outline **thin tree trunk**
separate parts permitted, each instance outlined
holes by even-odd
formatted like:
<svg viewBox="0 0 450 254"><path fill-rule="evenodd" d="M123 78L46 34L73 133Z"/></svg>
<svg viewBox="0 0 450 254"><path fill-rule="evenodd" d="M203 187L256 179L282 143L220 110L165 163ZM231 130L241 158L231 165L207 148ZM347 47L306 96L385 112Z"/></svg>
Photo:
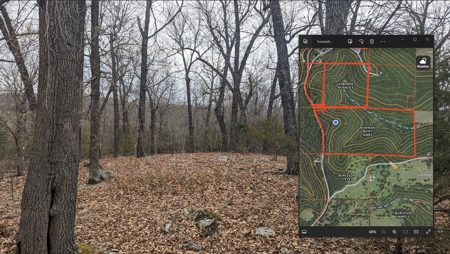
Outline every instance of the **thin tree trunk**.
<svg viewBox="0 0 450 254"><path fill-rule="evenodd" d="M27 98L25 94L20 100L20 101L16 123L16 138L17 136L16 145L16 160L17 172L17 176L23 176L24 172L24 159L25 151L26 120L26 113L27 111L26 106L26 102Z"/></svg>
<svg viewBox="0 0 450 254"><path fill-rule="evenodd" d="M212 104L213 100L212 95L213 97L213 82L211 82L211 91L209 94L209 99L206 117L205 123L204 142L203 151L205 152L209 152L211 149L209 137L209 128L211 113Z"/></svg>
<svg viewBox="0 0 450 254"><path fill-rule="evenodd" d="M144 24L144 31L141 30L142 41L141 52L141 62L140 85L139 98L138 119L139 123L138 128L138 135L136 157L145 157L144 143L145 123L145 105L147 86L147 72L148 68L147 64L148 56L147 52L148 46L148 35L149 29L150 11L152 3L152 0L147 0L146 4L146 8Z"/></svg>
<svg viewBox="0 0 450 254"><path fill-rule="evenodd" d="M267 113L267 117L266 115L268 121L271 121L272 117L274 101L278 98L275 93L276 93L276 88L278 77L278 68L276 68L275 74L273 79L272 82L271 89L269 97ZM269 142L266 140L264 140L263 143L263 152L264 154L268 154L269 152Z"/></svg>
<svg viewBox="0 0 450 254"><path fill-rule="evenodd" d="M156 113L157 109L155 109L152 105L151 109L150 124L150 154L152 155L156 154L156 117Z"/></svg>
<svg viewBox="0 0 450 254"><path fill-rule="evenodd" d="M100 169L100 140L99 136L100 122L100 75L101 71L100 66L99 39L99 33L100 29L99 24L99 0L93 0L91 7L91 48L90 61L92 77L91 86L91 102L90 115L91 119L90 124L90 141L89 158L90 162L89 167L89 178L88 183L93 184L101 182Z"/></svg>
<svg viewBox="0 0 450 254"><path fill-rule="evenodd" d="M78 146L80 142L78 132L80 125L81 86L83 79L83 38L85 7L85 0L61 1L54 1L40 0L39 5L39 84L32 157L22 196L20 225L19 232L16 238L16 248L15 253L62 253L74 254L78 252L74 237L75 217L77 194L77 184L79 160L80 156Z"/></svg>
<svg viewBox="0 0 450 254"><path fill-rule="evenodd" d="M122 128L125 134L126 133L127 133L129 129L129 118L128 116L129 114L127 102L128 98L128 94L125 88L125 83L123 79L123 77L120 78L121 89L120 98L122 110Z"/></svg>
<svg viewBox="0 0 450 254"><path fill-rule="evenodd" d="M239 152L238 141L239 143L239 139L238 120L239 122L238 115L239 108L238 101L238 95L239 97L238 91L240 88L237 84L237 82L234 82L234 87L232 91L232 95L231 116L230 137L230 150L233 152Z"/></svg>
<svg viewBox="0 0 450 254"><path fill-rule="evenodd" d="M228 135L224 119L223 108L223 104L225 91L226 81L222 79L221 84L219 90L219 97L217 101L216 106L214 110L220 129L222 136L222 150L225 152L229 152ZM225 71L226 75L227 71Z"/></svg>
<svg viewBox="0 0 450 254"><path fill-rule="evenodd" d="M194 151L194 130L192 112L191 93L190 84L191 80L187 75L188 75L188 71L186 71L186 82L187 95L188 115L188 124L189 140L188 151L189 153L193 153Z"/></svg>
<svg viewBox="0 0 450 254"><path fill-rule="evenodd" d="M277 64L279 73L278 77L283 111L284 128L285 132L291 139L290 145L288 151L286 174L298 174L299 164L299 154L298 139L296 131L297 125L295 110L295 105L292 84L290 78L290 71L287 47L287 44L285 39L283 19L279 1L270 1L270 6L272 15L274 38L276 43L278 60Z"/></svg>
<svg viewBox="0 0 450 254"><path fill-rule="evenodd" d="M114 114L113 120L114 126L113 133L114 137L113 148L113 155L116 159L119 155L119 147L120 135L119 130L120 126L119 105L118 90L117 85L118 81L117 64L116 58L117 58L114 48L114 35L110 33L110 50L111 60L112 78L111 82L113 97L113 116Z"/></svg>

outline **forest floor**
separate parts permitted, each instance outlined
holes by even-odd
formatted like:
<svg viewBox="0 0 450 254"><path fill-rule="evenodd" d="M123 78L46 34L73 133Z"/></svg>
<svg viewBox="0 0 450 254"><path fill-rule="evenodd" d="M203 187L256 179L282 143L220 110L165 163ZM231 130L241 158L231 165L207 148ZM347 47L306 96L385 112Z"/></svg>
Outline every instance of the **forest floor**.
<svg viewBox="0 0 450 254"><path fill-rule="evenodd" d="M88 177L88 167L80 166L76 222L76 243L91 246L95 251L89 253L195 253L188 249L187 243L191 242L204 247L203 253L383 253L393 252L396 239L392 238L299 238L297 221L298 209L296 200L297 186L297 177L268 173L285 168L286 158L280 157L274 162L271 157L255 154L194 153L194 154L157 155L139 159L133 157L105 158L101 160L103 167L114 172L114 177L97 185L86 185ZM10 253L14 247L14 238L18 230L20 215L20 200L25 178L14 177L12 184L8 173L0 181L0 253ZM449 233L440 233L436 230L434 239L402 239L405 253L444 253L449 251ZM212 236L202 237L193 218L195 210L206 209L220 218L218 232ZM449 222L445 214L436 213L436 226L447 227ZM268 227L276 231L274 236L262 236L255 231L260 227ZM215 160L220 156L227 156L227 161ZM444 202L446 210L450 205Z"/></svg>

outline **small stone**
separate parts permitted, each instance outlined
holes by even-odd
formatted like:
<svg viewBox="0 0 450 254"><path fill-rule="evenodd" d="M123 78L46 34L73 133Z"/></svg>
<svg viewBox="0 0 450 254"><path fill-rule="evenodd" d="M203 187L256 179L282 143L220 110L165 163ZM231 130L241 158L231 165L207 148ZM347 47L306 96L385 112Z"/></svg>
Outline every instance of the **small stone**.
<svg viewBox="0 0 450 254"><path fill-rule="evenodd" d="M107 179L113 177L114 175L113 171L107 170L100 170L100 175L102 179Z"/></svg>
<svg viewBox="0 0 450 254"><path fill-rule="evenodd" d="M188 209L184 208L186 209L183 209L183 215L187 217L188 216L191 214L189 213Z"/></svg>
<svg viewBox="0 0 450 254"><path fill-rule="evenodd" d="M204 247L201 245L196 244L192 242L188 242L190 243L184 244L182 245L188 248L188 249L196 252L200 252L204 250Z"/></svg>
<svg viewBox="0 0 450 254"><path fill-rule="evenodd" d="M216 158L215 159L215 160L220 161L227 161L228 159L228 157L226 156L220 156Z"/></svg>
<svg viewBox="0 0 450 254"><path fill-rule="evenodd" d="M212 219L203 219L205 220L200 220L199 223L199 227L201 228L205 228L210 226L216 221Z"/></svg>
<svg viewBox="0 0 450 254"><path fill-rule="evenodd" d="M265 162L270 162L269 159L262 157L264 158L260 158L260 161Z"/></svg>
<svg viewBox="0 0 450 254"><path fill-rule="evenodd" d="M275 231L273 229L266 227L261 227L256 230L258 234L259 234L263 236L273 236L275 235Z"/></svg>
<svg viewBox="0 0 450 254"><path fill-rule="evenodd" d="M170 227L172 226L172 222L171 221L165 225L164 229L164 233L169 233Z"/></svg>
<svg viewBox="0 0 450 254"><path fill-rule="evenodd" d="M283 254L290 254L289 250L286 248L284 247L280 249L280 253Z"/></svg>

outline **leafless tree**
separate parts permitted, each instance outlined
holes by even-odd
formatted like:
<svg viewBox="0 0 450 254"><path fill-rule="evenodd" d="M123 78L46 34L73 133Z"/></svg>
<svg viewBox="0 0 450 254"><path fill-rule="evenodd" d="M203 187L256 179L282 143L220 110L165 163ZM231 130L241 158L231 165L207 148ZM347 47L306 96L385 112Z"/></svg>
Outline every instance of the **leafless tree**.
<svg viewBox="0 0 450 254"><path fill-rule="evenodd" d="M188 115L188 131L189 135L188 140L188 152L193 153L194 151L194 130L191 94L191 79L190 75L194 62L197 60L194 56L194 51L197 51L201 43L200 30L201 29L199 23L195 24L189 18L187 13L182 13L173 21L169 34L170 38L175 42L176 46L175 50L177 55L181 56L184 70L184 78L186 86L187 107Z"/></svg>
<svg viewBox="0 0 450 254"><path fill-rule="evenodd" d="M197 8L202 12L206 19L207 27L209 33L212 37L215 48L220 52L224 62L224 66L223 70L218 70L210 63L201 57L199 60L218 73L222 80L222 83L219 92L224 95L226 85L232 93L230 140L230 150L234 152L238 152L239 130L239 121L238 114L240 109L244 110L243 104L245 100L242 96L241 91L241 84L245 67L258 37L270 18L270 12L264 12L262 7L262 2L254 1L243 2L222 0L220 3L220 13L214 13L215 6L211 6L206 3L199 3ZM252 25L254 31L246 41L241 37L245 26L249 20L258 20L258 23ZM215 110L220 125L224 116L220 116L220 110ZM221 126L223 136L226 132L226 129ZM228 71L231 75L232 83L228 78ZM220 107L220 96L217 105ZM245 42L247 46L243 46ZM241 51L244 47L244 52Z"/></svg>
<svg viewBox="0 0 450 254"><path fill-rule="evenodd" d="M152 9L153 0L147 0L146 5L146 9L143 29L138 17L138 22L140 33L142 37L141 56L140 86L139 101L138 117L139 121L138 130L137 150L136 154L137 158L145 156L144 145L145 121L145 103L147 91L147 78L148 66L147 62L148 52L147 54L148 46L148 42L150 38L154 37L167 26L171 23L176 16L180 13L183 5L183 1L180 5L179 3L177 10L174 12L169 11L168 19L159 27L157 25L156 18L154 18L155 22L155 29L153 33L149 36L150 22L150 13Z"/></svg>

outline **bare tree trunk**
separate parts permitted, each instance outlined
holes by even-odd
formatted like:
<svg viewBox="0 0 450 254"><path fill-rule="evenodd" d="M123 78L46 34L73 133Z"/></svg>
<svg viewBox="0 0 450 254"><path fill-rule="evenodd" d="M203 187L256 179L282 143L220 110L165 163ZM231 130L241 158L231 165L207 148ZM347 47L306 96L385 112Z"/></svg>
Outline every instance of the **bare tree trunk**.
<svg viewBox="0 0 450 254"><path fill-rule="evenodd" d="M146 8L144 24L144 30L141 29L142 42L141 51L141 62L140 85L139 98L138 119L139 123L138 128L138 135L136 157L145 157L144 143L145 123L145 105L147 86L147 72L148 68L147 64L148 56L147 52L148 46L148 35L149 29L150 11L152 3L152 0L147 0L146 4Z"/></svg>
<svg viewBox="0 0 450 254"><path fill-rule="evenodd" d="M24 166L25 148L26 122L26 112L27 114L26 103L27 98L25 94L20 100L20 101L17 118L16 121L16 138L17 136L16 145L16 158L17 176L23 176L24 172Z"/></svg>
<svg viewBox="0 0 450 254"><path fill-rule="evenodd" d="M271 120L272 119L272 115L274 102L278 97L275 93L276 93L276 88L278 77L278 68L276 68L275 74L273 79L272 81L271 90L269 96L268 106L267 113L267 120ZM266 140L264 140L263 143L263 152L264 154L268 154L269 152L269 142Z"/></svg>
<svg viewBox="0 0 450 254"><path fill-rule="evenodd" d="M112 32L110 35L110 50L111 60L112 78L111 82L113 97L113 116L114 128L113 132L114 136L113 149L113 157L116 158L119 156L119 147L120 135L119 131L120 125L119 107L118 84L117 86L118 81L117 60L116 62L117 56L114 47L114 36L115 36Z"/></svg>
<svg viewBox="0 0 450 254"><path fill-rule="evenodd" d="M189 73L187 71L186 76L186 85L188 113L188 124L189 140L188 151L189 153L193 153L194 151L194 130L192 112L191 93L190 84L191 80L188 76Z"/></svg>
<svg viewBox="0 0 450 254"><path fill-rule="evenodd" d="M325 4L326 6L326 16L325 29L323 30L323 34L328 35L336 35L343 34L346 29L346 25L347 19L353 0L341 0L337 1L327 0Z"/></svg>
<svg viewBox="0 0 450 254"><path fill-rule="evenodd" d="M287 159L287 163L286 174L298 174L299 164L299 154L298 139L296 131L297 125L295 110L295 105L291 80L287 46L284 33L284 25L279 0L275 1L270 1L270 5L272 16L274 34L277 50L277 54L278 60L277 64L279 73L278 77L283 111L284 127L285 132L291 139Z"/></svg>
<svg viewBox="0 0 450 254"><path fill-rule="evenodd" d="M230 137L230 150L233 152L239 152L238 144L239 140L238 120L238 110L239 112L238 103L238 96L239 96L238 92L240 88L241 87L238 87L236 81L235 83L234 81L235 85L232 91L232 95L231 116Z"/></svg>
<svg viewBox="0 0 450 254"><path fill-rule="evenodd" d="M54 1L40 0L39 5L39 81L33 152L22 196L20 225L19 232L16 238L16 248L15 253L78 253L74 237L78 169L80 156L78 146L80 142L78 132L80 125L81 86L83 81L83 32L84 28L85 0L61 1Z"/></svg>
<svg viewBox="0 0 450 254"><path fill-rule="evenodd" d="M128 98L128 92L126 91L125 84L125 83L122 76L120 79L120 80L122 92L121 91L121 96L120 101L121 99L122 115L122 128L125 133L127 133L129 130L129 118L128 116L129 114L127 102Z"/></svg>
<svg viewBox="0 0 450 254"><path fill-rule="evenodd" d="M156 115L156 109L153 107L151 107L150 126L150 154L152 155L156 154Z"/></svg>
<svg viewBox="0 0 450 254"><path fill-rule="evenodd" d="M91 102L90 115L91 119L90 124L90 141L89 158L90 162L89 167L89 177L88 184L95 184L101 182L100 169L100 140L99 136L100 122L100 76L101 72L100 65L99 42L99 33L100 29L99 24L99 0L93 0L91 7L91 48L90 61L92 77L91 86Z"/></svg>
<svg viewBox="0 0 450 254"><path fill-rule="evenodd" d="M221 84L219 90L219 97L217 101L216 106L214 110L216 117L218 121L222 136L222 150L225 152L229 152L228 135L225 122L224 120L223 105L223 104L225 92L226 81L222 79ZM227 72L225 70L225 77Z"/></svg>
<svg viewBox="0 0 450 254"><path fill-rule="evenodd" d="M214 91L213 83L214 81L211 82L211 87L209 95L209 99L206 117L205 124L204 141L203 150L204 152L208 152L212 149L211 148L209 137L209 128L211 113L212 104L213 100L212 95L213 97L213 89Z"/></svg>

